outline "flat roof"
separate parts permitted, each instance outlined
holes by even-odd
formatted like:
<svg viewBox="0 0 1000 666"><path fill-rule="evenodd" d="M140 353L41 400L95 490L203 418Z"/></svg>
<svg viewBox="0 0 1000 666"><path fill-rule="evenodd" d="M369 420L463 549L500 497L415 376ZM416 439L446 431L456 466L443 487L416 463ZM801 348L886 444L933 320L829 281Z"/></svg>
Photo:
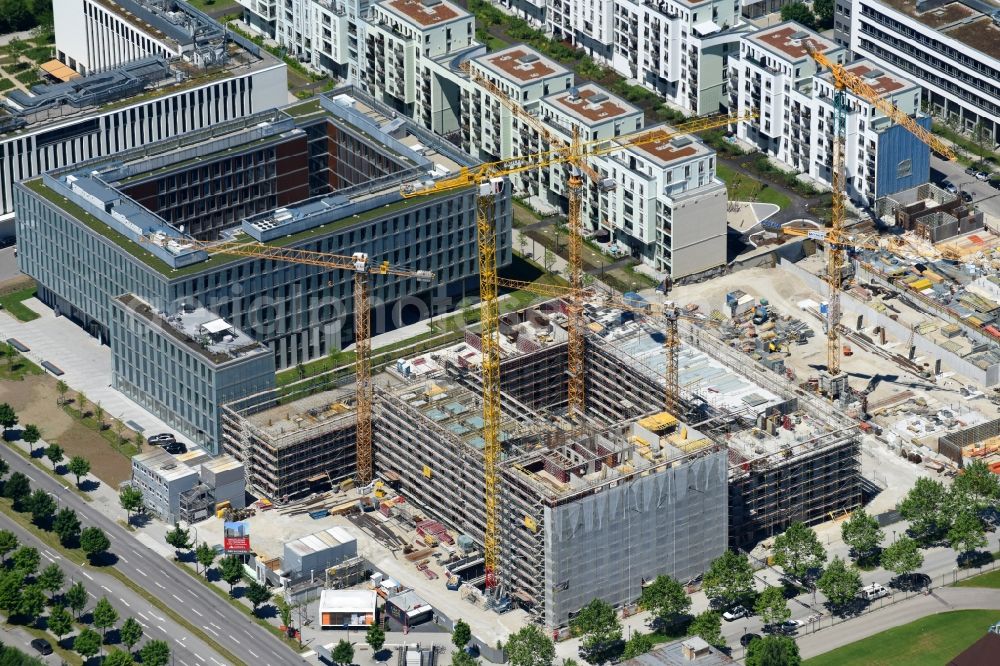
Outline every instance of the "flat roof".
<svg viewBox="0 0 1000 666"><path fill-rule="evenodd" d="M912 82L895 76L878 67L868 59L857 61L844 67L847 71L860 77L881 96L888 95L909 88L917 88L916 84ZM828 71L821 75L825 80L832 81L832 73Z"/></svg>
<svg viewBox="0 0 1000 666"><path fill-rule="evenodd" d="M344 527L335 526L286 543L285 547L300 555L305 555L320 552L346 544L356 542L356 538L351 535Z"/></svg>
<svg viewBox="0 0 1000 666"><path fill-rule="evenodd" d="M367 612L374 613L377 602L377 593L373 590L350 590L324 589L321 593L318 613L350 613Z"/></svg>
<svg viewBox="0 0 1000 666"><path fill-rule="evenodd" d="M586 124L600 124L624 116L640 113L639 109L593 83L586 84L553 94L543 98L548 104L565 112Z"/></svg>
<svg viewBox="0 0 1000 666"><path fill-rule="evenodd" d="M958 1L952 2L940 2L932 3L927 10L917 10L917 0L877 0L882 4L905 14L929 27L937 29L962 19L969 18L978 12Z"/></svg>
<svg viewBox="0 0 1000 666"><path fill-rule="evenodd" d="M162 449L158 448L153 450L137 454L132 458L133 464L140 466L169 482L178 479L193 475L197 476L197 471L180 461Z"/></svg>
<svg viewBox="0 0 1000 666"><path fill-rule="evenodd" d="M798 61L809 57L806 46L809 45L816 50L824 53L839 48L835 43L821 36L817 33L794 21L788 21L749 34L747 38L787 60Z"/></svg>
<svg viewBox="0 0 1000 666"><path fill-rule="evenodd" d="M689 136L675 136L671 139L650 142L635 146L631 149L653 158L659 166L663 167L675 162L699 155L707 155L712 151L701 142ZM672 133L673 130L664 125L659 127ZM654 127L649 129L659 129Z"/></svg>
<svg viewBox="0 0 1000 666"><path fill-rule="evenodd" d="M990 15L1000 10L1000 3L993 0L942 0L918 3L917 0L877 0L878 3L897 11L939 32L943 35L956 40L975 50L1000 60L1000 29L993 22Z"/></svg>
<svg viewBox="0 0 1000 666"><path fill-rule="evenodd" d="M445 0L384 0L377 5L420 27L431 27L447 23L471 16L468 12Z"/></svg>
<svg viewBox="0 0 1000 666"><path fill-rule="evenodd" d="M968 46L995 59L1000 60L1000 29L991 18L984 15L980 17L943 30L944 34L959 41Z"/></svg>
<svg viewBox="0 0 1000 666"><path fill-rule="evenodd" d="M510 81L524 83L530 83L551 77L568 74L569 70L530 47L523 45L516 45L506 49L487 55L476 58L475 62Z"/></svg>

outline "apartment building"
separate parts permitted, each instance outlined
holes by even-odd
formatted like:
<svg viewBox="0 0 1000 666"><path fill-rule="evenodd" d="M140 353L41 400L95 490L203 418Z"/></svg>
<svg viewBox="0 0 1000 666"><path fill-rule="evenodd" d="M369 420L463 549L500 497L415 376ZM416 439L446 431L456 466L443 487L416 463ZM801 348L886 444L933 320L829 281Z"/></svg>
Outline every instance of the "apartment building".
<svg viewBox="0 0 1000 666"><path fill-rule="evenodd" d="M460 78L448 64L435 66L434 61L442 58L449 62L454 55L474 45L474 16L446 0L384 0L371 6L365 37L365 68L361 78L361 87L384 103L415 120L424 127L440 134L458 131L460 124Z"/></svg>
<svg viewBox="0 0 1000 666"><path fill-rule="evenodd" d="M843 62L847 56L844 48L794 22L786 22L748 34L742 42L740 58L731 63L731 105L742 114L756 108L760 115L755 121L738 124L737 134L792 169L805 174L828 186L832 183L834 88L830 72L820 72L806 49L815 49L834 61ZM849 109L845 119L845 137L846 193L856 204L870 206L876 199L926 182L929 176L929 148L902 127L895 125L869 102L847 91L846 98ZM928 127L930 120L920 112L920 88L912 82L889 74L868 60L860 60L848 66L849 71L864 79L883 97Z"/></svg>
<svg viewBox="0 0 1000 666"><path fill-rule="evenodd" d="M870 59L877 67L897 76L915 81L923 89L923 101L936 116L955 118L963 129L972 130L978 122L994 144L1000 143L1000 5L991 0L929 1L899 0L854 0L851 5L851 50L856 56Z"/></svg>
<svg viewBox="0 0 1000 666"><path fill-rule="evenodd" d="M260 390L257 359L273 370L295 366L349 345L353 340L353 271L331 271L323 267L210 253L192 241L228 239L238 232L258 242L344 255L362 252L375 260L434 273L433 286L413 278L382 276L372 279L373 334L389 329L405 303L437 306L458 303L467 288L479 284L475 194L472 187L403 200L400 186L427 182L476 163L467 155L350 86L282 110L266 112L147 147L55 171L15 187L20 268L38 282L39 299L111 346L120 388L141 404L156 403L154 411L172 427L204 435L206 448L218 449L217 421L201 422L204 413L218 414L217 400L233 401ZM496 198L498 266L511 263L511 202L507 192ZM198 342L178 344L178 322L190 308L208 310L231 329L207 322L184 324L183 332ZM189 376L182 390L159 392L159 381L167 382L183 368L199 368L197 387ZM247 368L247 349L226 347L244 339L236 331L269 348ZM250 215L246 199L262 202L264 211ZM144 377L152 368L165 369L163 378ZM209 221L200 227L189 222L203 217Z"/></svg>
<svg viewBox="0 0 1000 666"><path fill-rule="evenodd" d="M8 91L0 103L0 237L13 235L13 184L36 177L41 173L209 127L287 103L287 66L239 35L225 34L210 18L184 14L198 19L205 28L194 51L169 60L158 54L125 63L109 70L59 83L35 85L29 94L16 90ZM56 4L56 23L74 20L82 26L83 14L73 18L72 4ZM57 31L57 50L66 57L61 39L68 33ZM212 53L212 59L197 58L197 52Z"/></svg>

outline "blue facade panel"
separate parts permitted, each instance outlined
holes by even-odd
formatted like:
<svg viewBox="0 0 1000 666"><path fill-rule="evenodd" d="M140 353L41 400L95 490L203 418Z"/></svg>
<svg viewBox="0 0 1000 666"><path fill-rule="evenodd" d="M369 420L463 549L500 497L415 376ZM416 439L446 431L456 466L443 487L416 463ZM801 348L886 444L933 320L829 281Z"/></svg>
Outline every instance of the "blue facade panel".
<svg viewBox="0 0 1000 666"><path fill-rule="evenodd" d="M899 125L893 125L879 135L877 151L876 178L875 197L879 198L918 186L930 180L930 148L905 128ZM918 123L928 131L931 127L931 118L926 116L916 118Z"/></svg>

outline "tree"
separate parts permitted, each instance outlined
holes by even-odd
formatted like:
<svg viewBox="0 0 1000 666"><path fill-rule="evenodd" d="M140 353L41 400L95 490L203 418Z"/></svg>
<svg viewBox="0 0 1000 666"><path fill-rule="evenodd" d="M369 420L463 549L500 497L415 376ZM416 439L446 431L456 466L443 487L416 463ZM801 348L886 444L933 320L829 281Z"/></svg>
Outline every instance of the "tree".
<svg viewBox="0 0 1000 666"><path fill-rule="evenodd" d="M68 392L69 388L65 381L59 380L56 385L56 389L59 397L57 400L57 404L61 405L65 404L65 396Z"/></svg>
<svg viewBox="0 0 1000 666"><path fill-rule="evenodd" d="M14 508L19 510L20 504L31 494L31 487L29 479L22 472L15 472L4 482L4 495L12 500Z"/></svg>
<svg viewBox="0 0 1000 666"><path fill-rule="evenodd" d="M916 541L908 537L903 536L883 550L881 554L881 563L882 567L902 577L907 577L918 569L923 563L923 556Z"/></svg>
<svg viewBox="0 0 1000 666"><path fill-rule="evenodd" d="M460 619L454 625L452 632L452 641L456 648L462 651L471 639L471 628L466 622Z"/></svg>
<svg viewBox="0 0 1000 666"><path fill-rule="evenodd" d="M769 586L759 595L755 604L754 609L755 613L760 616L762 622L766 625L772 625L779 624L789 619L791 615L783 589L778 587Z"/></svg>
<svg viewBox="0 0 1000 666"><path fill-rule="evenodd" d="M21 439L28 444L30 453L33 453L35 444L41 439L41 432L37 426L33 424L27 424L22 431Z"/></svg>
<svg viewBox="0 0 1000 666"><path fill-rule="evenodd" d="M809 28L816 28L816 18L808 6L800 2L795 2L781 7L781 17L782 21L786 21L790 20L795 21Z"/></svg>
<svg viewBox="0 0 1000 666"><path fill-rule="evenodd" d="M542 631L537 625L531 624L522 628L510 636L505 646L506 653L511 666L551 666L555 658L555 647L551 638Z"/></svg>
<svg viewBox="0 0 1000 666"><path fill-rule="evenodd" d="M842 607L854 600L862 586L860 574L855 566L846 564L840 557L835 557L830 563L817 582L817 586L826 596L832 605L836 607Z"/></svg>
<svg viewBox="0 0 1000 666"><path fill-rule="evenodd" d="M25 502L25 506L32 515L32 519L35 524L42 527L56 512L56 502L47 492L41 489L35 489Z"/></svg>
<svg viewBox="0 0 1000 666"><path fill-rule="evenodd" d="M331 656L333 662L337 664L349 664L353 662L354 656L354 649L351 643L343 639L335 646Z"/></svg>
<svg viewBox="0 0 1000 666"><path fill-rule="evenodd" d="M640 632L636 632L626 643L622 655L622 659L632 659L653 650L654 645L653 641L650 635Z"/></svg>
<svg viewBox="0 0 1000 666"><path fill-rule="evenodd" d="M18 416L12 407L7 403L2 403L0 406L0 425L3 429L3 433L5 440L8 431L18 423Z"/></svg>
<svg viewBox="0 0 1000 666"><path fill-rule="evenodd" d="M819 29L828 29L833 27L834 19L834 4L833 0L814 0L813 5L813 9Z"/></svg>
<svg viewBox="0 0 1000 666"><path fill-rule="evenodd" d="M145 439L142 433L136 432L134 439L135 445L138 452L142 452L145 443Z"/></svg>
<svg viewBox="0 0 1000 666"><path fill-rule="evenodd" d="M79 410L79 414L81 418L84 418L86 414L86 408L88 401L85 395L82 391L77 391L77 403Z"/></svg>
<svg viewBox="0 0 1000 666"><path fill-rule="evenodd" d="M37 570L40 562L40 556L38 550L32 547L22 546L12 555L13 569L23 577L33 576Z"/></svg>
<svg viewBox="0 0 1000 666"><path fill-rule="evenodd" d="M549 248L545 248L543 256L543 264L546 271L551 271L551 268L555 260L555 255Z"/></svg>
<svg viewBox="0 0 1000 666"><path fill-rule="evenodd" d="M281 622L284 627L291 627L293 619L292 607L280 593L274 595L273 600L278 611ZM372 626L378 626L373 624Z"/></svg>
<svg viewBox="0 0 1000 666"><path fill-rule="evenodd" d="M205 542L201 543L195 551L195 554L197 562L202 565L203 569L207 577L209 567L212 565L216 557L216 553L214 549Z"/></svg>
<svg viewBox="0 0 1000 666"><path fill-rule="evenodd" d="M190 539L189 530L182 529L180 526L175 524L173 529L167 532L165 538L166 542L175 549L182 550L190 549L192 545Z"/></svg>
<svg viewBox="0 0 1000 666"><path fill-rule="evenodd" d="M82 656L87 659L97 654L101 647L101 636L89 628L85 628L74 638L73 649Z"/></svg>
<svg viewBox="0 0 1000 666"><path fill-rule="evenodd" d="M985 461L977 460L964 468L954 481L952 487L952 493L960 493L971 498L975 507L979 508L990 501L1000 498L1000 476L991 472Z"/></svg>
<svg viewBox="0 0 1000 666"><path fill-rule="evenodd" d="M55 471L58 465L64 458L64 452L61 446L54 443L47 446L44 452L45 457L49 460L53 467L53 471Z"/></svg>
<svg viewBox="0 0 1000 666"><path fill-rule="evenodd" d="M251 603L253 607L253 612L256 616L259 607L271 598L270 592L266 586L256 581L250 581L245 593L246 597Z"/></svg>
<svg viewBox="0 0 1000 666"><path fill-rule="evenodd" d="M122 445L123 441L124 424L119 420L113 420L113 428L116 435L116 446L120 447Z"/></svg>
<svg viewBox="0 0 1000 666"><path fill-rule="evenodd" d="M47 622L47 628L52 634L56 636L58 641L61 641L64 636L70 633L73 629L73 617L63 608L56 606L50 613Z"/></svg>
<svg viewBox="0 0 1000 666"><path fill-rule="evenodd" d="M110 547L110 542L108 538L100 528L94 527L83 528L80 537L80 547L88 556L92 560L97 558L104 554Z"/></svg>
<svg viewBox="0 0 1000 666"><path fill-rule="evenodd" d="M80 482L80 478L87 475L90 471L90 464L88 460L80 456L73 456L68 463L68 471L76 477L76 483L79 488Z"/></svg>
<svg viewBox="0 0 1000 666"><path fill-rule="evenodd" d="M518 234L518 243L520 255L523 257L525 254L525 249L527 241L525 234Z"/></svg>
<svg viewBox="0 0 1000 666"><path fill-rule="evenodd" d="M985 531L982 521L974 510L967 508L959 511L955 517L947 536L952 548L959 554L969 553L986 546L988 542L985 536Z"/></svg>
<svg viewBox="0 0 1000 666"><path fill-rule="evenodd" d="M6 476L10 470L9 465L5 460L0 459L0 479Z"/></svg>
<svg viewBox="0 0 1000 666"><path fill-rule="evenodd" d="M61 590L65 581L65 574L57 564L53 563L43 569L37 578L38 585L52 596Z"/></svg>
<svg viewBox="0 0 1000 666"><path fill-rule="evenodd" d="M28 50L28 45L22 40L15 37L8 42L7 49L9 54L13 57L15 64L19 61L20 57ZM22 6L24 11L28 11L27 6L22 3L13 3L8 3L3 7L6 12L11 10L20 12ZM13 351L13 346L7 345ZM21 7L16 6L20 4Z"/></svg>
<svg viewBox="0 0 1000 666"><path fill-rule="evenodd" d="M753 595L753 570L746 555L727 550L719 557L713 560L703 578L703 589L709 598L721 598L726 606L731 606L744 601Z"/></svg>
<svg viewBox="0 0 1000 666"><path fill-rule="evenodd" d="M81 532L81 525L75 510L67 507L60 510L53 519L52 527L54 532L58 535L60 542L63 546L71 547L76 545L79 540Z"/></svg>
<svg viewBox="0 0 1000 666"><path fill-rule="evenodd" d="M480 666L480 661L470 655L463 650L456 650L452 653L451 666Z"/></svg>
<svg viewBox="0 0 1000 666"><path fill-rule="evenodd" d="M376 624L371 624L367 630L365 639L367 644L370 646L373 654L380 652L385 643L385 631Z"/></svg>
<svg viewBox="0 0 1000 666"><path fill-rule="evenodd" d="M134 666L134 662L131 653L116 649L110 651L103 661L101 666Z"/></svg>
<svg viewBox="0 0 1000 666"><path fill-rule="evenodd" d="M63 596L67 604L74 612L78 619L85 608L88 600L88 593L82 582L78 581L69 588Z"/></svg>
<svg viewBox="0 0 1000 666"><path fill-rule="evenodd" d="M105 423L104 421L105 411L103 407L99 401L95 405L93 413L96 422L100 431L105 430Z"/></svg>
<svg viewBox="0 0 1000 666"><path fill-rule="evenodd" d="M850 518L842 524L841 531L844 542L853 548L859 560L868 558L875 554L884 538L884 533L880 528L877 520L861 508L852 513Z"/></svg>
<svg viewBox="0 0 1000 666"><path fill-rule="evenodd" d="M948 530L949 522L945 514L945 505L948 493L943 484L939 481L921 476L897 507L902 517L910 522L910 533L920 542L926 544L942 537Z"/></svg>
<svg viewBox="0 0 1000 666"><path fill-rule="evenodd" d="M139 653L141 661L143 666L166 666L170 660L170 651L169 646L166 641L160 640L149 640L143 647Z"/></svg>
<svg viewBox="0 0 1000 666"><path fill-rule="evenodd" d="M797 644L790 638L786 636L768 635L751 642L747 648L745 666L798 666L802 663Z"/></svg>
<svg viewBox="0 0 1000 666"><path fill-rule="evenodd" d="M641 607L652 612L658 621L665 624L673 621L690 608L691 600L685 592L683 586L672 577L665 575L658 575L652 583L642 589L639 601Z"/></svg>
<svg viewBox="0 0 1000 666"><path fill-rule="evenodd" d="M613 607L608 603L600 599L595 599L586 606L582 608L577 616L571 620L570 626L575 636L583 636L581 647L581 652L589 663L599 665L611 660L614 655L613 651L618 647L622 637L622 628Z"/></svg>
<svg viewBox="0 0 1000 666"><path fill-rule="evenodd" d="M102 636L106 636L107 630L114 627L117 622L119 617L118 613L106 597L102 597L96 604L92 613L93 619L93 626L102 631Z"/></svg>
<svg viewBox="0 0 1000 666"><path fill-rule="evenodd" d="M242 580L243 574L243 564L239 557L235 555L230 555L219 560L219 569L222 579L229 583L231 595L236 584Z"/></svg>
<svg viewBox="0 0 1000 666"><path fill-rule="evenodd" d="M8 530L0 530L0 563L5 564L9 553L15 550L18 546L18 540L15 534Z"/></svg>
<svg viewBox="0 0 1000 666"><path fill-rule="evenodd" d="M143 636L143 629L141 624L133 618L129 617L123 623L119 631L121 642L131 651Z"/></svg>
<svg viewBox="0 0 1000 666"><path fill-rule="evenodd" d="M15 571L4 572L0 578L0 609L4 610L8 616L15 615L18 611L20 600L21 591L23 586L24 576Z"/></svg>
<svg viewBox="0 0 1000 666"><path fill-rule="evenodd" d="M120 506L127 512L127 523L131 522L131 513L141 511L143 504L143 495L141 490L137 487L129 485L122 488L119 495Z"/></svg>
<svg viewBox="0 0 1000 666"><path fill-rule="evenodd" d="M30 623L40 616L45 607L46 597L41 588L37 585L28 585L22 590L17 609L17 614L24 618Z"/></svg>
<svg viewBox="0 0 1000 666"><path fill-rule="evenodd" d="M711 610L707 610L696 616L688 630L690 634L700 637L714 647L721 649L725 647L726 643L721 631L721 615L717 612Z"/></svg>
<svg viewBox="0 0 1000 666"><path fill-rule="evenodd" d="M805 579L811 570L817 569L823 565L827 558L826 552L816 536L814 531L800 522L795 522L782 534L775 538L774 545L774 561L787 573L801 580Z"/></svg>

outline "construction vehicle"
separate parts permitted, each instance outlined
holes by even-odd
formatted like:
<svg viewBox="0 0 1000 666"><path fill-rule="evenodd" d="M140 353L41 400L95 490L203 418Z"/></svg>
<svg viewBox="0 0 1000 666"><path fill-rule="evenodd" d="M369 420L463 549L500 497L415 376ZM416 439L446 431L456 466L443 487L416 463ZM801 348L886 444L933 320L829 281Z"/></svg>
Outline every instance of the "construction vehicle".
<svg viewBox="0 0 1000 666"><path fill-rule="evenodd" d="M224 241L202 241L186 238L184 242L213 255L222 254L317 266L325 269L349 271L354 274L354 292L356 399L357 486L364 488L373 481L372 436L372 414L373 392L371 380L371 359L369 281L370 275L389 275L415 279L420 282L432 282L436 276L430 271L405 269L393 267L386 260L376 265L370 262L368 254L361 252L346 256L294 248L267 245L239 233ZM170 240L160 234L142 238L144 242L162 244Z"/></svg>
<svg viewBox="0 0 1000 666"><path fill-rule="evenodd" d="M496 264L495 197L505 189L507 176L555 165L582 163L587 157L606 155L635 146L667 141L676 137L753 118L757 114L712 116L695 119L679 125L672 131L654 129L603 139L581 142L576 135L569 151L547 151L461 168L456 175L421 185L406 184L399 190L404 199L470 187L477 187L477 228L480 276L481 373L483 390L484 485L485 504L484 549L485 584L488 590L497 587L499 505L499 476L497 468L500 454L500 354L498 336L499 311L497 298L498 280ZM673 367L668 363L668 386L676 386L676 350ZM676 329L668 327L667 346L676 345ZM571 245L571 263L582 267L582 257L576 257ZM578 358L571 362L583 367L583 347L578 350ZM579 224L579 206L570 210L570 216ZM578 294L582 285L571 286L572 295ZM571 318L571 325L582 326L581 320ZM575 400L583 400L582 390ZM582 344L582 334L577 340Z"/></svg>
<svg viewBox="0 0 1000 666"><path fill-rule="evenodd" d="M830 70L834 84L834 136L832 162L832 216L830 228L825 232L827 259L826 281L829 289L829 303L825 325L827 340L827 373L832 378L840 375L840 356L842 351L839 343L840 295L843 270L846 264L844 248L853 246L845 230L846 213L845 206L846 179L845 166L846 116L848 112L847 90L867 101L894 122L904 127L933 150L948 159L954 159L955 155L950 148L890 102L883 99L880 94L860 77L846 69L842 64L832 61L805 41L806 50L819 66Z"/></svg>

